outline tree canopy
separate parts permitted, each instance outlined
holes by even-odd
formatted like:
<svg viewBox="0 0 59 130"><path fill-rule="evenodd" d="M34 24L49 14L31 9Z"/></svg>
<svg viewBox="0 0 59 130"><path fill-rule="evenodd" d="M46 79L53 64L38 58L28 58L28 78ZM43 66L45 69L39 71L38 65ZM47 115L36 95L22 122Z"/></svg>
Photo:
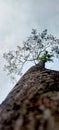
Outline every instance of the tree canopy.
<svg viewBox="0 0 59 130"><path fill-rule="evenodd" d="M7 71L11 78L15 78L16 75L20 75L24 66L26 62L30 62L33 61L35 65L36 64L39 63L41 61L48 62L46 61L51 61L53 60L53 56L59 58L59 39L58 39L52 35L50 33L48 36L47 31L47 29L45 29L42 33L38 33L36 29L32 29L32 31L30 35L27 39L27 40L23 42L23 43L18 46L17 46L16 50L9 51L8 54L6 51L3 55L4 59L6 59L7 62L4 66L4 70Z"/></svg>

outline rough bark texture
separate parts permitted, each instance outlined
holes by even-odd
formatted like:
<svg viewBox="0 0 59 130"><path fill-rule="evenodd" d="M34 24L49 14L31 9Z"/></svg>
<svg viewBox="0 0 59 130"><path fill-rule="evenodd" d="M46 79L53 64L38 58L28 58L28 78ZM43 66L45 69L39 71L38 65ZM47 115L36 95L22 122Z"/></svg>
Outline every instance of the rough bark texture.
<svg viewBox="0 0 59 130"><path fill-rule="evenodd" d="M40 96L43 96L48 95L53 98L57 100L59 100L59 72L57 71L55 71L47 69L41 68L38 66L34 66L30 68L18 82L13 89L9 94L5 100L0 106L0 130L31 130L29 129L33 130L37 129L36 130L39 128L36 128L37 119L35 115L36 115L36 111L38 116L39 115L38 112L38 106L36 106L37 102L40 98Z"/></svg>

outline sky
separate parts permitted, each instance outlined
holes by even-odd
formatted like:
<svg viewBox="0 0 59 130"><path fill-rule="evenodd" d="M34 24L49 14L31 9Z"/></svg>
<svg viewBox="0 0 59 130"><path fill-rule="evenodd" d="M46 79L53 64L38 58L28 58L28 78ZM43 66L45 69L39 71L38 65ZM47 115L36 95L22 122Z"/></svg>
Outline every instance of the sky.
<svg viewBox="0 0 59 130"><path fill-rule="evenodd" d="M0 0L0 104L5 99L8 94L12 89L14 86L14 84L12 84L9 78L6 73L6 72L3 71L3 67L5 63L4 59L3 58L3 53L9 51L7 50L12 50L16 49L16 46L19 45L30 35L32 28L36 28L39 32L41 32L45 29L48 29L48 33L50 33L59 38L59 0ZM55 58L54 63L47 63L46 66L48 68L56 70L59 70L59 60ZM25 66L24 73L29 67L30 69L31 64Z"/></svg>

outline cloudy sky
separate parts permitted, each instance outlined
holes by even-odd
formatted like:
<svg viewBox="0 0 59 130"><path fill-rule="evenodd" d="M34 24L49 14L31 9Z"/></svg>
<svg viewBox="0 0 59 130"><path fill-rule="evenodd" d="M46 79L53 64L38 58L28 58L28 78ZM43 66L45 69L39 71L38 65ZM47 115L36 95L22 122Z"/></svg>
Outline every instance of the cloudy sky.
<svg viewBox="0 0 59 130"><path fill-rule="evenodd" d="M10 91L12 89L13 85L10 81L8 77L6 76L6 72L3 71L3 66L5 62L3 58L2 57L4 52L7 52L8 50L12 50L16 48L16 46L20 44L21 43L25 40L28 35L29 37L30 31L31 33L32 28L35 28L41 32L42 31L47 28L48 29L48 33L51 33L58 38L59 36L59 0L0 0L0 103L2 102ZM58 59L55 59L55 62L51 64L51 63L45 66L51 69L59 70L59 68L58 63L59 63ZM26 67L29 68L30 66L30 65Z"/></svg>

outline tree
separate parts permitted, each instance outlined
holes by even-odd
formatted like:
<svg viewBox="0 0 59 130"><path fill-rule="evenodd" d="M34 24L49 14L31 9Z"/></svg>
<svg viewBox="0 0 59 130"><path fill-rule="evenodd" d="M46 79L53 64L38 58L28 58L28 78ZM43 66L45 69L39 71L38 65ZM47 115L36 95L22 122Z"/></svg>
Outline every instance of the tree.
<svg viewBox="0 0 59 130"><path fill-rule="evenodd" d="M7 70L9 75L12 77L10 78L15 78L16 75L20 75L25 64L27 62L33 61L35 65L36 64L42 62L44 63L44 67L45 67L45 63L48 61L52 61L51 57L52 58L54 56L58 57L59 59L59 39L55 39L57 38L55 37L54 36L50 34L49 36L47 33L47 29L46 29L41 33L37 33L36 29L32 29L31 35L28 37L26 41L21 44L22 45L17 46L17 49L13 51L9 51L7 54L6 51L3 55L4 58L6 59L7 63L8 64L4 65L4 70Z"/></svg>

